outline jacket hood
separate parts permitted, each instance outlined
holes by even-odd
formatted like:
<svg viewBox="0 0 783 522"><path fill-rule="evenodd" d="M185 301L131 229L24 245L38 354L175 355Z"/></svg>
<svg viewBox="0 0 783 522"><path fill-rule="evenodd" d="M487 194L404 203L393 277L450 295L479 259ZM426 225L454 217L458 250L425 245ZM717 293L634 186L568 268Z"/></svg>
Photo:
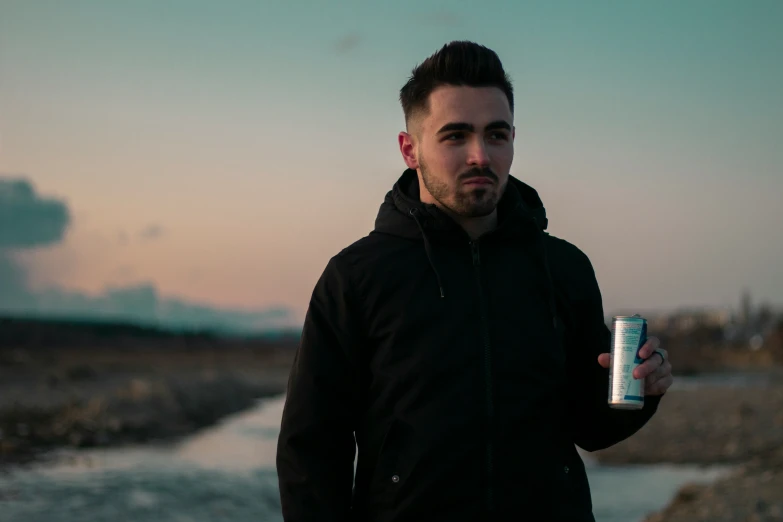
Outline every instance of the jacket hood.
<svg viewBox="0 0 783 522"><path fill-rule="evenodd" d="M387 194L379 209L375 223L375 231L382 233L413 239L421 239L423 229L437 237L457 235L464 237L462 230L450 217L433 204L421 203L418 176L414 169L406 169ZM545 208L536 190L513 176L509 176L509 181L498 205L498 227L502 226L507 221L526 220L534 219L542 231L546 230L548 223Z"/></svg>
<svg viewBox="0 0 783 522"><path fill-rule="evenodd" d="M376 220L374 232L423 241L428 260L437 279L441 298L445 297L444 282L441 276L432 243L438 241L465 241L468 237L467 233L452 219L435 205L421 202L417 171L407 168L388 193L380 207ZM505 235L522 235L533 229L540 238L548 224L544 206L536 190L510 175L509 180L497 207L498 213L498 222L497 231ZM550 305L556 322L556 314L551 277L546 258L545 248L542 243L543 251L542 261L545 268L550 289Z"/></svg>

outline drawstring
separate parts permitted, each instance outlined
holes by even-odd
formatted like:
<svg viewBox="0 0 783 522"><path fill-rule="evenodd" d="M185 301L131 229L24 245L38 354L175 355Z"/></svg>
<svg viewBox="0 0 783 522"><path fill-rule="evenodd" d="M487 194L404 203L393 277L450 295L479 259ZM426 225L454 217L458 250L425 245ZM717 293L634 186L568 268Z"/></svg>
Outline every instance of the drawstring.
<svg viewBox="0 0 783 522"><path fill-rule="evenodd" d="M547 278L548 288L548 292L550 312L552 316L552 323L556 331L557 330L558 324L558 316L557 311L555 286L554 285L549 266L547 250L543 231L538 226L537 219L534 218L541 243L544 266Z"/></svg>
<svg viewBox="0 0 783 522"><path fill-rule="evenodd" d="M549 266L547 250L544 238L544 234L538 225L537 220L534 218L542 248L543 262L547 279L549 308L552 316L552 322L553 326L557 331L558 323L558 317L556 301L556 292L553 280ZM413 208L408 211L415 221L421 232L427 257L438 283L441 298L445 297L442 281L440 275L434 262L431 244L422 224L417 215L419 209Z"/></svg>
<svg viewBox="0 0 783 522"><path fill-rule="evenodd" d="M417 208L412 208L409 212L416 222L421 232L424 242L425 249L428 260L436 276L439 287L441 299L445 297L440 275L434 263L433 259L431 246L427 235L425 232L422 224L417 217Z"/></svg>

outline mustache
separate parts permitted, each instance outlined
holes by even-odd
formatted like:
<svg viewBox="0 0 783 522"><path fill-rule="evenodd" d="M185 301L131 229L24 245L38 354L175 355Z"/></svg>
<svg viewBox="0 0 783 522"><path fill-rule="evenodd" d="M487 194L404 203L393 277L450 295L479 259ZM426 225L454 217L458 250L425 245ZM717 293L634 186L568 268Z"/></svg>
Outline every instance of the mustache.
<svg viewBox="0 0 783 522"><path fill-rule="evenodd" d="M490 168L473 168L459 176L459 181L476 177L485 177L497 182L499 178Z"/></svg>

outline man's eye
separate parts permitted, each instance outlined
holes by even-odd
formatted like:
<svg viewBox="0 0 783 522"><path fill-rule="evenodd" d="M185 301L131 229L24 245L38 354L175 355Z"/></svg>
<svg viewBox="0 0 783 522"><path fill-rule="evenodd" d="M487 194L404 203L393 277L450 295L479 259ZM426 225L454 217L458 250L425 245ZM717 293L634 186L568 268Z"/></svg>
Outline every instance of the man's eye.
<svg viewBox="0 0 783 522"><path fill-rule="evenodd" d="M493 133L490 135L492 139L507 140L508 138L506 134L501 132L499 133Z"/></svg>
<svg viewBox="0 0 783 522"><path fill-rule="evenodd" d="M447 135L445 139L448 141L452 141L461 139L464 137L463 133L454 133Z"/></svg>

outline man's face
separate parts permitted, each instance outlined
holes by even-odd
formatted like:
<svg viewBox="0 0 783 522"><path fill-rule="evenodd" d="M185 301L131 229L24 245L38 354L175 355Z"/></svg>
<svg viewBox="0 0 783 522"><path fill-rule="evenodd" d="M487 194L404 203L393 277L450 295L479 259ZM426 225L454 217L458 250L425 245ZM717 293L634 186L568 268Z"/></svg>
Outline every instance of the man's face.
<svg viewBox="0 0 783 522"><path fill-rule="evenodd" d="M506 96L500 89L493 87L444 86L437 89L429 96L429 113L416 118L409 133L401 133L399 140L402 154L409 168L418 169L422 201L437 204L462 217L480 217L492 214L505 189L513 159L513 141L514 137L513 118Z"/></svg>

